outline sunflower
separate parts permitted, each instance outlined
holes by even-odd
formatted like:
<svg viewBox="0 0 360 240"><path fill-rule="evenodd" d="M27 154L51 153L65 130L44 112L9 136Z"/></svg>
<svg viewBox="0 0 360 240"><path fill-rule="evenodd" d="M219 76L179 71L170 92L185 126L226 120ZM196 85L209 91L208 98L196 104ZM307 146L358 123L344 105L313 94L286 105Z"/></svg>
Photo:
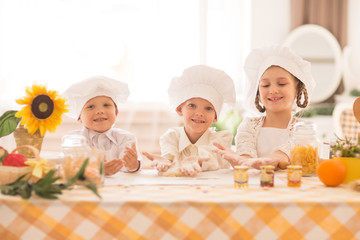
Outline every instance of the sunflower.
<svg viewBox="0 0 360 240"><path fill-rule="evenodd" d="M17 103L21 105L26 105L19 111L14 116L18 118L22 118L20 124L26 128L30 134L34 134L38 129L42 137L47 131L51 132L55 132L57 126L61 124L62 118L62 114L68 111L68 105L64 105L66 100L61 98L57 91L48 91L46 85L35 84L31 87L26 87L26 97L21 98L16 100Z"/></svg>

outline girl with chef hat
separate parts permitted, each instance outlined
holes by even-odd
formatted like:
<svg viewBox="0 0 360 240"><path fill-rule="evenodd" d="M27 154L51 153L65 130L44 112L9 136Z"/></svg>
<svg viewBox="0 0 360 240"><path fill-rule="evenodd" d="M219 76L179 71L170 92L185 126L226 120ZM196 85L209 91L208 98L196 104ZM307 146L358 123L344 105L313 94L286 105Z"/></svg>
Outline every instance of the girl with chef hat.
<svg viewBox="0 0 360 240"><path fill-rule="evenodd" d="M219 143L214 144L218 149L214 150L233 165L231 166L242 165L258 168L262 165L271 165L284 169L289 164L290 148L290 136L293 125L299 120L294 117L295 113L309 104L311 95L315 86L315 82L312 76L310 63L304 60L287 47L275 46L253 50L246 59L244 68L247 76L247 94L245 100L245 107L252 116L247 116L240 125L235 138L236 144L236 153Z"/></svg>
<svg viewBox="0 0 360 240"><path fill-rule="evenodd" d="M129 93L128 84L102 76L95 76L74 84L65 91L62 96L67 99L69 106L68 116L77 120L83 124L83 130L71 132L71 134L80 134L86 137L90 146L104 152L105 158L105 175L112 175L121 170L131 172L135 172L139 170L141 165L138 156L140 156L137 150L136 145L137 140L135 135L122 129L114 128L115 121L118 114L118 106L127 100Z"/></svg>
<svg viewBox="0 0 360 240"><path fill-rule="evenodd" d="M181 77L176 77L172 79L168 91L169 100L178 115L182 117L184 126L171 128L160 137L161 156L157 156L147 153L143 154L153 161L153 166L158 170L160 175L167 176L193 176L202 171L207 171L225 168L229 168L230 164L221 158L219 154L213 152L213 143L218 142L227 147L231 147L233 135L228 131L222 131L216 132L214 128L210 128L211 124L217 121L224 104L235 104L235 89L232 79L223 71L204 65L197 65L185 69Z"/></svg>

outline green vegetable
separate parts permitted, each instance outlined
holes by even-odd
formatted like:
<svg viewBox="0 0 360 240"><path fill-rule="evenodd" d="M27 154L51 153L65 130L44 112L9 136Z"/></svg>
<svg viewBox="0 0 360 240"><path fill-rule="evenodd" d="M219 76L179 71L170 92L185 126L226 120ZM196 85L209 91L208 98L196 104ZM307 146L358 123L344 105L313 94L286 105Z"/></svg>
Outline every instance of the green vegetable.
<svg viewBox="0 0 360 240"><path fill-rule="evenodd" d="M40 197L48 199L57 199L58 195L62 194L62 190L71 188L75 182L80 181L80 182L85 181L88 183L84 186L90 190L96 195L101 198L97 190L97 186L89 179L86 179L85 174L84 176L85 169L88 163L88 159L86 159L82 166L75 176L67 180L66 184L60 183L55 182L61 178L59 177L54 177L55 171L53 170L49 171L45 176L45 177L34 183L28 180L23 180L25 174L13 182L6 185L0 186L2 194L7 195L13 195L11 196L20 195L24 199L29 199L33 192Z"/></svg>

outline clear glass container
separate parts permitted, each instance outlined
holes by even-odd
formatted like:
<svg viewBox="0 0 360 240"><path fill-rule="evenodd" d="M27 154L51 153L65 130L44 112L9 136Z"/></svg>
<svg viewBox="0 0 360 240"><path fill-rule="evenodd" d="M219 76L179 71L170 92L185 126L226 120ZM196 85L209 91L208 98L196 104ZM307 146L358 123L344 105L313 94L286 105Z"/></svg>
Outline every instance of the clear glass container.
<svg viewBox="0 0 360 240"><path fill-rule="evenodd" d="M234 174L234 187L237 188L247 188L248 186L248 171L247 173L248 167L244 166L235 166L234 169L235 169Z"/></svg>
<svg viewBox="0 0 360 240"><path fill-rule="evenodd" d="M99 187L103 185L104 179L104 157L102 152L95 149L93 149L89 146L85 137L81 135L73 134L69 135L65 135L62 139L62 151L64 155L63 170L65 181L69 178L74 177L83 165L86 160L88 160L88 163L85 169L84 176L82 176L83 180L78 181L76 184L87 184L89 179Z"/></svg>
<svg viewBox="0 0 360 240"><path fill-rule="evenodd" d="M298 165L291 165L287 166L287 186L290 187L300 187L301 185L301 181L302 173L301 168L302 170L302 166Z"/></svg>
<svg viewBox="0 0 360 240"><path fill-rule="evenodd" d="M260 171L261 169L260 176L260 186L263 187L274 187L274 175L275 175L274 171L275 167L271 165L263 165L265 166L260 166Z"/></svg>
<svg viewBox="0 0 360 240"><path fill-rule="evenodd" d="M291 152L290 157L291 165L298 165L302 166L302 176L316 176L316 171L319 160L319 152L320 142L317 136L316 125L311 122L300 122L295 124L292 135L291 144Z"/></svg>

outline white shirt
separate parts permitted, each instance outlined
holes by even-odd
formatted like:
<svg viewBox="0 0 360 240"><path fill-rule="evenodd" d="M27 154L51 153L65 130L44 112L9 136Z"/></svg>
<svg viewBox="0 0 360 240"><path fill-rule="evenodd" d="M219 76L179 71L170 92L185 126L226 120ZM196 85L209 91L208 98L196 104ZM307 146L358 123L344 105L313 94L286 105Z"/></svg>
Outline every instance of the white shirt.
<svg viewBox="0 0 360 240"><path fill-rule="evenodd" d="M290 131L289 129L285 129L266 127L261 127L258 135L257 142L257 153L258 157L267 157L271 156L274 151L278 146L283 145L288 143Z"/></svg>
<svg viewBox="0 0 360 240"><path fill-rule="evenodd" d="M169 160L174 162L178 162L187 157L192 156L197 156L206 158L210 158L210 160L202 163L202 171L215 170L225 168L229 168L231 165L218 154L211 151L216 148L213 145L214 142L218 142L227 148L231 147L233 137L231 132L227 131L222 131L216 132L214 128L209 128L198 140L195 144L192 144L188 138L185 132L184 127L175 127L170 129L160 137L161 155Z"/></svg>
<svg viewBox="0 0 360 240"><path fill-rule="evenodd" d="M135 142L137 146L137 138L134 134L119 128L111 128L107 131L102 133L96 132L85 127L81 130L72 132L69 134L80 134L85 136L90 146L95 148L104 152L106 161L110 161L114 159L118 159L123 157L124 153L125 147L131 147L132 142ZM137 148L138 156L139 160L141 155L138 148L138 147Z"/></svg>
<svg viewBox="0 0 360 240"><path fill-rule="evenodd" d="M260 149L262 157L269 157L271 155L264 155L270 152L272 153L278 150L282 151L290 157L291 143L291 132L294 124L299 120L295 117L295 121L288 125L287 129L280 129L279 133L272 132L259 135L260 134L265 117L263 115L262 117L246 118L243 120L237 130L237 133L235 138L236 146L236 152L240 155L249 155L253 158L261 157L259 155L258 149ZM281 142L275 137L268 136L269 134L274 134L281 135ZM262 136L270 138L262 140ZM288 131L281 131L286 130Z"/></svg>

